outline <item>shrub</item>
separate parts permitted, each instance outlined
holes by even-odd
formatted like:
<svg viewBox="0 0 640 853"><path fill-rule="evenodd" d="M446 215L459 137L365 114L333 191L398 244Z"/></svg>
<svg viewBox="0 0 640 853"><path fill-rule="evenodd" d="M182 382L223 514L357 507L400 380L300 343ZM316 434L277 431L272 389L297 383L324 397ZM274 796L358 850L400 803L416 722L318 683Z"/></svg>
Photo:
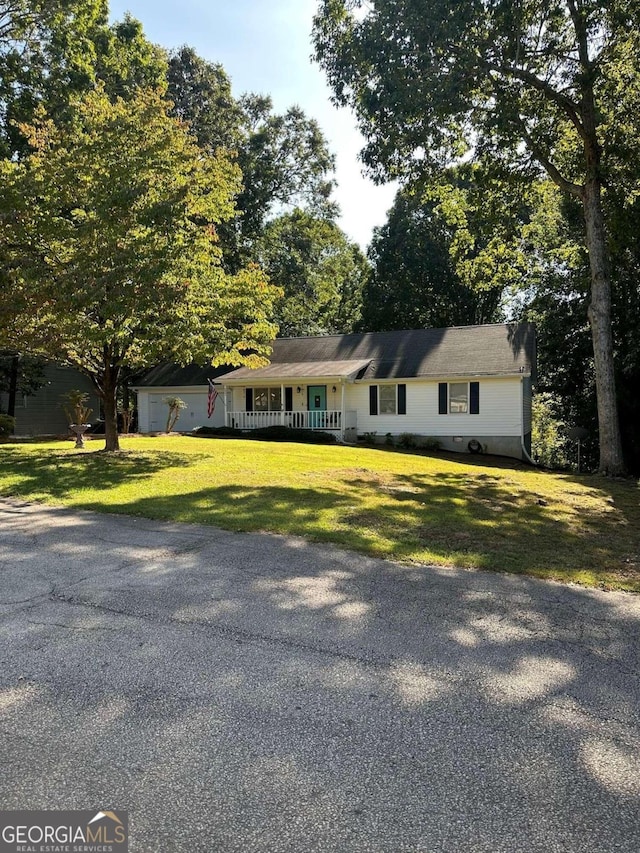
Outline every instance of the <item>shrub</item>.
<svg viewBox="0 0 640 853"><path fill-rule="evenodd" d="M370 432L366 432L362 434L361 438L364 443L370 445L375 445L376 441L377 431L372 431Z"/></svg>
<svg viewBox="0 0 640 853"><path fill-rule="evenodd" d="M118 412L122 427L122 433L129 434L131 430L131 426L135 410L133 402L131 400L126 406L123 402L119 404Z"/></svg>
<svg viewBox="0 0 640 853"><path fill-rule="evenodd" d="M293 428L282 425L274 425L266 427L244 431L234 427L214 427L202 426L194 429L192 435L200 437L224 437L224 436L248 439L316 444L334 444L338 441L333 434L327 432Z"/></svg>
<svg viewBox="0 0 640 853"><path fill-rule="evenodd" d="M422 440L421 445L424 449L431 451L436 451L442 448L441 442L437 438L431 437L427 437Z"/></svg>
<svg viewBox="0 0 640 853"><path fill-rule="evenodd" d="M418 446L418 438L415 434L409 433L402 433L399 437L399 444L402 448L409 449L414 448Z"/></svg>
<svg viewBox="0 0 640 853"><path fill-rule="evenodd" d="M244 437L261 440L276 441L282 441L315 444L335 444L337 441L336 437L331 433L320 431L292 428L287 426L277 425L250 430Z"/></svg>
<svg viewBox="0 0 640 853"><path fill-rule="evenodd" d="M230 436L237 437L241 436L242 432L239 428L223 426L218 427L200 426L192 430L192 434L202 437Z"/></svg>
<svg viewBox="0 0 640 853"><path fill-rule="evenodd" d="M553 468L569 468L568 445L568 440L565 434L565 424L558 415L559 401L553 394L543 393L534 397L532 405L532 456L535 461L546 467Z"/></svg>
<svg viewBox="0 0 640 853"><path fill-rule="evenodd" d="M0 414L0 436L4 436L13 434L15 427L15 418L9 415L5 414Z"/></svg>
<svg viewBox="0 0 640 853"><path fill-rule="evenodd" d="M88 423L93 410L86 405L89 400L89 396L86 392L76 389L67 392L62 398L63 401L62 406L70 424L80 425Z"/></svg>
<svg viewBox="0 0 640 853"><path fill-rule="evenodd" d="M164 398L163 402L168 405L169 410L166 427L166 433L171 433L180 415L181 410L186 409L187 405L182 399L176 396L169 396Z"/></svg>

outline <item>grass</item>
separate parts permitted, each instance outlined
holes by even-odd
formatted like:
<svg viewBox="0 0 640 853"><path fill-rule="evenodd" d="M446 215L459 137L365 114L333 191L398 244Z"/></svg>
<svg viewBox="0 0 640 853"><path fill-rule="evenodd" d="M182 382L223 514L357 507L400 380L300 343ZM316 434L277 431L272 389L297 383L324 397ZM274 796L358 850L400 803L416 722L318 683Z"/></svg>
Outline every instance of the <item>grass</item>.
<svg viewBox="0 0 640 853"><path fill-rule="evenodd" d="M259 443L241 440L180 437L123 439L123 454L113 455L98 452L103 442L91 441L83 452L66 442L0 445L0 495L79 508L214 525L237 531L266 531L299 535L397 561L470 567L527 574L590 585L640 591L640 490L635 482L542 472L510 461L465 457L432 456L370 448Z"/></svg>

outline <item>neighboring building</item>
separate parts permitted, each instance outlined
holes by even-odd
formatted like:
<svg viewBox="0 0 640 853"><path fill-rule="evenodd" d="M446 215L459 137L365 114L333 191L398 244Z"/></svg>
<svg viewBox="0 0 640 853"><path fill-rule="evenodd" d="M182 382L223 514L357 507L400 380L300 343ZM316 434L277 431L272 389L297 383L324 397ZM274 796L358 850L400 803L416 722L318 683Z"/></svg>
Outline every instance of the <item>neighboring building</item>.
<svg viewBox="0 0 640 853"><path fill-rule="evenodd" d="M89 421L99 420L100 410L100 401L90 379L73 368L47 364L44 370L43 385L38 391L27 396L18 395L15 404L15 414L16 422L14 434L19 437L26 436L53 435L66 435L69 431L69 423L63 407L65 394L72 390L86 391L88 398L88 407L93 410ZM0 392L0 411L7 411L8 395Z"/></svg>
<svg viewBox="0 0 640 853"><path fill-rule="evenodd" d="M276 424L331 431L346 441L355 441L358 435L374 434L381 442L387 434L397 437L404 433L437 439L443 449L465 452L484 452L524 459L530 453L532 384L535 379L535 329L530 323L276 339L269 366L261 368L159 368L146 375L138 390L140 431L162 430L167 406L159 401L171 393L181 397L189 406L177 426L183 430L206 424L234 426L246 430ZM213 419L207 419L207 379L215 380L221 391Z"/></svg>

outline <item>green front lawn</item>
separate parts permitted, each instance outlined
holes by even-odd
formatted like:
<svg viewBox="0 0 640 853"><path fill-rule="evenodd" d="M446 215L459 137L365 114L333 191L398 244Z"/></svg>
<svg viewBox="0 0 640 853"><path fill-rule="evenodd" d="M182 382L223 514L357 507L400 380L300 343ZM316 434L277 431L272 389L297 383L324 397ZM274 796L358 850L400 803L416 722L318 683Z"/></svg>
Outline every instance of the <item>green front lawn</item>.
<svg viewBox="0 0 640 853"><path fill-rule="evenodd" d="M376 449L181 437L123 439L124 454L101 454L102 441L89 442L85 451L77 451L70 442L0 445L0 495L109 512L214 525L237 531L268 531L304 536L315 541L330 542L371 555L410 562L483 568L640 591L640 490L637 483L541 472L512 462L468 457L430 456Z"/></svg>

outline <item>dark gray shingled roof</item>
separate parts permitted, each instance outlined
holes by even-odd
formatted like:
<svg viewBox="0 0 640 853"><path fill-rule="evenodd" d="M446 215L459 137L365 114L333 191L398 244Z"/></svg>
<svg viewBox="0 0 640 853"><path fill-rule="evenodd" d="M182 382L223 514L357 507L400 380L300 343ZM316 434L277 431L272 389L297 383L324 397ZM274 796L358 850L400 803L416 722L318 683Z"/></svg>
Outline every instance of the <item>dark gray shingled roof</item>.
<svg viewBox="0 0 640 853"><path fill-rule="evenodd" d="M372 380L429 377L508 375L533 372L535 368L535 331L532 324L500 324L436 329L430 329L279 339L274 342L270 366L264 369L269 376L276 377L278 364L325 362L368 361L368 366L357 375L357 379ZM262 371L241 367L219 378L223 380L259 379Z"/></svg>
<svg viewBox="0 0 640 853"><path fill-rule="evenodd" d="M263 372L264 378L279 378L277 365L282 364L282 378L295 379L289 368L294 363L300 366L299 378L304 378L304 363L309 364L308 376L318 375L318 362L360 362L365 366L356 374L357 379L372 380L428 377L441 378L460 376L498 376L535 373L535 329L531 323L475 326L275 339L269 367L259 369L242 368L163 365L153 369L139 379L135 386L207 386L207 379L258 380Z"/></svg>
<svg viewBox="0 0 640 853"><path fill-rule="evenodd" d="M153 368L135 378L132 382L132 387L168 387L201 386L207 387L209 379L213 380L230 370L228 365L214 367L191 364L183 367L171 363L167 363Z"/></svg>

